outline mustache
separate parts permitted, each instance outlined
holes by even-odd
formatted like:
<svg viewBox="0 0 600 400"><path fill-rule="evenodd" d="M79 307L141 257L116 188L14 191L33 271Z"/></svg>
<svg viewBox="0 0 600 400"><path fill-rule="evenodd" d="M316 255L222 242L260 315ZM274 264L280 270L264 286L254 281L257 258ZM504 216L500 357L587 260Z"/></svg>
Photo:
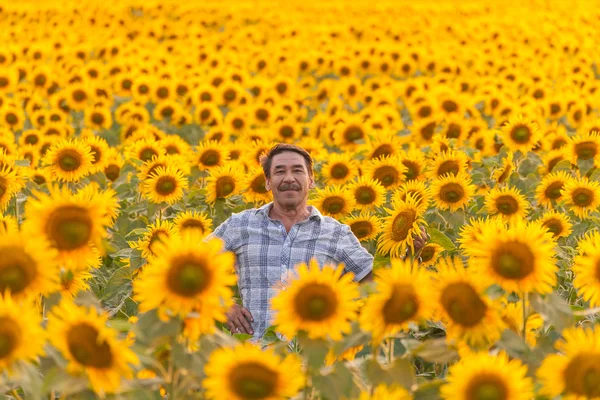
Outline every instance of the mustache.
<svg viewBox="0 0 600 400"><path fill-rule="evenodd" d="M279 191L281 191L281 192L290 190L299 191L301 190L301 186L296 184L290 183L288 184L284 183L279 186Z"/></svg>

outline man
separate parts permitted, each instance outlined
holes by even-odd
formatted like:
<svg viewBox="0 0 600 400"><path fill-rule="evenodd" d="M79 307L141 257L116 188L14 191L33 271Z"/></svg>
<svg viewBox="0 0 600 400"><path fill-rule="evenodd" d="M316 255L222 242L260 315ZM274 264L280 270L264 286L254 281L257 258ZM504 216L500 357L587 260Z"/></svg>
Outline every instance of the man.
<svg viewBox="0 0 600 400"><path fill-rule="evenodd" d="M315 208L307 205L308 193L315 186L311 158L308 152L297 146L289 144L277 144L261 159L267 189L273 193L273 202L257 209L250 209L233 215L216 229L211 236L224 239L226 249L235 253L237 261L238 288L244 306L234 305L227 315L228 319L227 325L231 332L252 334L256 337L262 336L272 319L270 301L277 291L276 287L289 280L294 275L294 266L299 263L308 263L311 258L316 258L320 265L329 264L337 265L341 263L345 264L344 273L353 272L355 281L364 282L372 280L373 256L363 247L347 225L342 224L332 218L324 216ZM424 246L425 236L415 238L416 251Z"/></svg>

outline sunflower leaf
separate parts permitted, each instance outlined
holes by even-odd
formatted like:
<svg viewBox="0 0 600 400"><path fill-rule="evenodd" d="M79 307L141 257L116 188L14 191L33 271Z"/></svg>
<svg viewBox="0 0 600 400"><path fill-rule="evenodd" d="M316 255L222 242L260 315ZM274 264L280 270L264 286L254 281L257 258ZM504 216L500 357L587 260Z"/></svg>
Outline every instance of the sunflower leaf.
<svg viewBox="0 0 600 400"><path fill-rule="evenodd" d="M398 358L389 367L384 367L381 365L374 359L368 359L363 364L365 374L371 383L374 385L384 384L390 386L395 384L399 384L405 388L410 389L414 383L415 378L413 365L409 360L402 358Z"/></svg>
<svg viewBox="0 0 600 400"><path fill-rule="evenodd" d="M440 379L421 384L415 392L413 398L416 400L436 400L440 398L440 387L446 382Z"/></svg>
<svg viewBox="0 0 600 400"><path fill-rule="evenodd" d="M530 303L536 312L538 312L544 320L545 325L553 325L557 331L561 331L567 327L573 325L574 321L573 313L569 304L558 293L551 293L546 295L542 298L539 294L531 293L530 296Z"/></svg>
<svg viewBox="0 0 600 400"><path fill-rule="evenodd" d="M456 248L452 241L442 232L432 227L428 227L427 232L430 237L430 242L438 244L444 248L445 250L452 251Z"/></svg>

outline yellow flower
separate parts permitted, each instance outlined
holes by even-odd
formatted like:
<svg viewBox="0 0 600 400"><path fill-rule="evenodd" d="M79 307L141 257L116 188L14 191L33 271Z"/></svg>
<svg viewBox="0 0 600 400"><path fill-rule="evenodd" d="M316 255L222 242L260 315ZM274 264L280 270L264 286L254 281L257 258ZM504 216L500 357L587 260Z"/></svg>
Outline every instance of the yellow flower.
<svg viewBox="0 0 600 400"><path fill-rule="evenodd" d="M500 353L496 356L481 352L467 355L456 364L450 367L447 382L441 389L441 395L444 400L496 399L527 400L534 398L534 387L532 379L527 376L527 367L518 359L510 360L506 353Z"/></svg>
<svg viewBox="0 0 600 400"><path fill-rule="evenodd" d="M92 155L91 168L91 172L94 173L99 171L103 171L108 161L107 157L108 157L109 146L105 139L99 136L88 136L83 138L83 142L89 146L91 150Z"/></svg>
<svg viewBox="0 0 600 400"><path fill-rule="evenodd" d="M508 123L502 127L500 135L504 144L512 152L520 151L524 154L533 149L541 138L541 132L537 123L533 119L520 115L514 118L510 118Z"/></svg>
<svg viewBox="0 0 600 400"><path fill-rule="evenodd" d="M344 184L354 179L358 174L358 162L354 160L352 154L346 153L336 154L338 153L328 154L326 160L321 169L321 173L324 179L327 184Z"/></svg>
<svg viewBox="0 0 600 400"><path fill-rule="evenodd" d="M225 165L211 170L209 176L206 181L206 188L207 192L206 199L206 203L213 205L217 200L221 200L237 194L241 191L244 177L243 173L240 167L235 164L229 163Z"/></svg>
<svg viewBox="0 0 600 400"><path fill-rule="evenodd" d="M600 165L600 131L593 131L591 132L581 133L569 139L568 147L571 155L571 163L576 164L578 160L593 160L596 167Z"/></svg>
<svg viewBox="0 0 600 400"><path fill-rule="evenodd" d="M405 177L408 173L407 167L403 164L398 156L393 156L391 157L383 157L369 161L364 168L363 175L379 183L386 189L393 189L398 187L403 182Z"/></svg>
<svg viewBox="0 0 600 400"><path fill-rule="evenodd" d="M443 177L448 174L456 176L461 175L466 173L468 169L468 158L464 153L453 150L443 152L431 160L429 166L429 170L428 175L434 179Z"/></svg>
<svg viewBox="0 0 600 400"><path fill-rule="evenodd" d="M158 243L163 242L172 237L178 234L177 229L170 220L161 220L157 219L154 223L147 226L144 235L136 242L129 242L130 247L141 251L144 258L149 258L155 255L155 247Z"/></svg>
<svg viewBox="0 0 600 400"><path fill-rule="evenodd" d="M177 215L173 220L173 223L179 234L183 234L185 231L190 230L197 231L201 236L206 236L212 232L212 221L206 213L196 211L192 210L193 211L186 211Z"/></svg>
<svg viewBox="0 0 600 400"><path fill-rule="evenodd" d="M398 156L399 160L405 168L404 177L404 181L413 180L422 180L425 178L424 171L426 164L424 155L419 148L412 148L409 150L400 152Z"/></svg>
<svg viewBox="0 0 600 400"><path fill-rule="evenodd" d="M197 148L197 165L202 170L208 170L225 165L227 164L230 156L226 147L213 140L210 140L205 142L200 143Z"/></svg>
<svg viewBox="0 0 600 400"><path fill-rule="evenodd" d="M584 300L589 301L592 307L600 307L600 234L596 231L588 234L578 242L578 255L574 258L572 267L575 277L573 281L573 285Z"/></svg>
<svg viewBox="0 0 600 400"><path fill-rule="evenodd" d="M557 171L544 176L542 180L536 189L536 197L539 205L542 205L548 207L552 206L553 202L557 202L561 200L562 196L562 190L567 182L571 181L572 179L569 173L565 171Z"/></svg>
<svg viewBox="0 0 600 400"><path fill-rule="evenodd" d="M142 182L141 193L150 201L157 204L165 202L170 205L182 199L184 191L188 188L188 182L186 176L176 166L162 167L159 166L146 180Z"/></svg>
<svg viewBox="0 0 600 400"><path fill-rule="evenodd" d="M505 187L501 188L495 187L486 194L485 201L485 207L490 215L497 215L510 222L515 220L524 218L528 214L529 207L527 199L514 187Z"/></svg>
<svg viewBox="0 0 600 400"><path fill-rule="evenodd" d="M363 211L359 215L346 217L343 221L344 224L348 225L355 236L362 242L371 240L377 237L377 236L381 231L380 224L381 226L381 221L376 215Z"/></svg>
<svg viewBox="0 0 600 400"><path fill-rule="evenodd" d="M330 185L323 189L317 190L315 198L309 203L319 209L324 214L336 218L340 218L350 213L353 209L355 205L354 197L348 192L348 190L338 185Z"/></svg>
<svg viewBox="0 0 600 400"><path fill-rule="evenodd" d="M157 157L166 153L166 151L161 142L156 141L154 137L147 137L153 133L149 130L145 130L141 133L145 135L144 139L134 141L126 146L124 153L127 159L138 160L145 162L150 161L153 157Z"/></svg>
<svg viewBox="0 0 600 400"><path fill-rule="evenodd" d="M346 188L347 192L351 194L354 197L356 209L363 211L376 210L374 209L381 206L385 201L385 196L386 192L384 187L377 181L368 178L364 176L361 176L355 181L349 184Z"/></svg>
<svg viewBox="0 0 600 400"><path fill-rule="evenodd" d="M246 202L253 203L257 205L268 203L272 200L271 192L266 189L266 182L263 170L261 166L254 166L245 176L245 178L241 184L244 189L242 190L242 194Z"/></svg>
<svg viewBox="0 0 600 400"><path fill-rule="evenodd" d="M471 184L470 176L466 174L455 176L451 174L446 174L446 175L433 181L431 185L431 192L435 201L436 207L443 210L447 210L456 211L461 208L465 208L473 197L475 190L475 186Z"/></svg>
<svg viewBox="0 0 600 400"><path fill-rule="evenodd" d="M134 376L130 365L139 364L137 356L122 342L117 339L117 332L105 326L109 317L105 314L99 314L95 308L79 307L63 299L59 305L53 308L48 319L48 334L50 341L62 354L68 360L67 371L74 375L84 373L88 378L91 386L94 391L100 394L117 392L121 386L121 378L130 379Z"/></svg>
<svg viewBox="0 0 600 400"><path fill-rule="evenodd" d="M59 181L70 182L75 182L89 174L92 170L92 164L94 159L91 147L83 141L75 140L61 140L54 143L46 153L43 160L46 165L48 165L52 173Z"/></svg>
<svg viewBox="0 0 600 400"><path fill-rule="evenodd" d="M425 182L420 180L409 180L401 185L393 194L392 201L393 202L397 199L401 200L406 201L407 195L412 195L415 199L419 207L427 208L432 200L432 196L430 188L426 186Z"/></svg>
<svg viewBox="0 0 600 400"><path fill-rule="evenodd" d="M495 170L492 175L492 180L496 181L499 185L505 182L510 178L514 168L513 161L513 152L508 152L506 156L503 160L502 167Z"/></svg>
<svg viewBox="0 0 600 400"><path fill-rule="evenodd" d="M427 243L421 250L419 254L420 260L420 266L425 267L434 265L437 261L437 260L440 255L445 249L439 245L435 243Z"/></svg>
<svg viewBox="0 0 600 400"><path fill-rule="evenodd" d="M5 235L10 235L18 233L19 227L16 218L12 216L8 215L4 215L0 213L0 236Z"/></svg>
<svg viewBox="0 0 600 400"><path fill-rule="evenodd" d="M502 319L509 329L519 335L522 335L524 326L523 325L523 301L509 302L503 299L501 309ZM527 311L525 320L526 336L526 341L530 346L535 347L539 331L543 328L544 321L540 315L534 312L528 301L525 306Z"/></svg>
<svg viewBox="0 0 600 400"><path fill-rule="evenodd" d="M569 220L568 216L562 213L554 211L545 213L538 221L545 228L552 234L554 239L556 240L560 237L567 237L571 234L572 230L572 225Z"/></svg>
<svg viewBox="0 0 600 400"><path fill-rule="evenodd" d="M342 274L344 270L343 263L336 267L332 265L325 265L321 268L316 260L312 259L308 265L303 263L296 266L297 276L271 300L271 305L276 313L274 323L279 331L290 339L297 335L301 331L305 331L311 339L328 337L334 340L341 340L343 334L351 331L351 321L357 317L358 302L356 301L359 297L358 284L351 279L355 276L351 273Z"/></svg>
<svg viewBox="0 0 600 400"><path fill-rule="evenodd" d="M22 179L17 173L17 172L7 165L3 165L5 166L0 166L0 211L6 210L10 201L16 194L20 192L24 185Z"/></svg>
<svg viewBox="0 0 600 400"><path fill-rule="evenodd" d="M276 354L273 349L268 348L264 350L250 343L241 343L231 348L226 347L215 350L210 356L204 369L206 376L202 383L208 398L216 400L232 400L265 399L282 400L295 396L305 383L300 360L294 353L283 357Z"/></svg>
<svg viewBox="0 0 600 400"><path fill-rule="evenodd" d="M582 178L578 179L572 179L566 182L561 192L563 198L566 205L570 206L571 210L580 218L586 218L589 214L591 212L595 211L600 205L600 183L594 181L590 181L586 178Z"/></svg>
<svg viewBox="0 0 600 400"><path fill-rule="evenodd" d="M85 270L62 270L60 274L60 278L61 294L70 298L74 297L81 291L85 291L89 289L87 281L93 278L93 276L89 271Z"/></svg>
<svg viewBox="0 0 600 400"><path fill-rule="evenodd" d="M377 250L383 254L390 254L391 257L398 257L403 255L409 247L413 249L414 234L415 235L420 233L420 225L425 225L425 221L423 218L424 208L418 205L416 199L409 194L405 201L396 198L392 205L392 209L384 209L391 215L384 217L383 228L383 232L378 239Z"/></svg>
<svg viewBox="0 0 600 400"><path fill-rule="evenodd" d="M357 400L411 400L412 396L405 389L401 387L396 385L391 387L385 386L384 384L380 384L374 388L373 392L361 392L360 396Z"/></svg>

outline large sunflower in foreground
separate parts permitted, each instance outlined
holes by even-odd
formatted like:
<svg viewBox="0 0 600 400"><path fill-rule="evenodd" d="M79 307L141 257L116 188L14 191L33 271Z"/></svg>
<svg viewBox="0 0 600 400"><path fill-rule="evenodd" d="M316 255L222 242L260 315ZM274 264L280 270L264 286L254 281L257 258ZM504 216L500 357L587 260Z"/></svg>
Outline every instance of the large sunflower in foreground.
<svg viewBox="0 0 600 400"><path fill-rule="evenodd" d="M133 375L130 365L135 365L139 362L137 356L122 342L117 339L117 332L105 326L109 317L104 314L98 314L95 308L79 307L67 301L63 301L59 305L54 307L48 320L48 335L51 343L61 352L68 362L67 371L73 375L86 374L92 388L96 393L112 393L118 391L121 385L121 378L131 379Z"/></svg>
<svg viewBox="0 0 600 400"><path fill-rule="evenodd" d="M352 194L355 200L355 207L360 210L373 210L377 207L381 206L385 201L385 196L386 192L384 187L377 181L370 179L365 176L361 176L355 181L349 184L346 188L348 193Z"/></svg>
<svg viewBox="0 0 600 400"><path fill-rule="evenodd" d="M183 316L194 311L199 311L201 317L218 320L224 322L226 307L232 300L232 293L229 286L234 285L236 280L233 270L235 258L233 253L223 251L223 242L216 238L207 242L203 241L201 235L190 232L181 237L175 236L155 245L155 257L150 258L142 273L134 283L135 298L139 301L140 310L145 311L152 309L166 309Z"/></svg>
<svg viewBox="0 0 600 400"><path fill-rule="evenodd" d="M464 209L472 198L475 192L475 186L471 184L470 176L466 174L455 176L451 174L448 174L440 178L434 180L431 185L431 192L435 202L436 207L443 210L447 210L456 211L462 208Z"/></svg>
<svg viewBox="0 0 600 400"><path fill-rule="evenodd" d="M43 162L48 165L54 177L60 181L69 182L75 182L92 172L94 158L91 147L87 144L81 141L66 139L55 142L50 148L44 156Z"/></svg>
<svg viewBox="0 0 600 400"><path fill-rule="evenodd" d="M212 232L212 221L206 213L196 211L192 210L193 211L186 211L177 215L173 220L173 223L178 232L181 234L189 230L193 231L197 231L200 235L205 236Z"/></svg>
<svg viewBox="0 0 600 400"><path fill-rule="evenodd" d="M11 199L23 188L24 184L21 179L17 174L17 172L10 167L6 165L0 167L0 211L5 211Z"/></svg>
<svg viewBox="0 0 600 400"><path fill-rule="evenodd" d="M480 241L471 245L470 252L471 256L469 264L473 271L478 271L489 277L490 282L498 284L507 291L524 292L534 291L542 294L550 292L556 283L556 267L554 259L555 251L555 244L550 233L536 221L528 223L522 220L516 220L509 228L499 229L495 226L489 226L481 232Z"/></svg>
<svg viewBox="0 0 600 400"><path fill-rule="evenodd" d="M349 193L347 189L337 185L332 185L322 189L317 190L315 198L309 202L318 209L325 215L335 218L340 218L350 213L353 209L355 205L355 198Z"/></svg>
<svg viewBox="0 0 600 400"><path fill-rule="evenodd" d="M573 179L565 183L561 193L564 201L579 218L586 218L589 214L591 212L595 211L600 205L600 183L584 178Z"/></svg>
<svg viewBox="0 0 600 400"><path fill-rule="evenodd" d="M209 176L206 181L206 187L207 193L206 198L206 202L212 205L219 199L224 199L237 194L242 190L242 182L244 178L244 174L239 165L230 163L223 166L212 169Z"/></svg>
<svg viewBox="0 0 600 400"><path fill-rule="evenodd" d="M533 149L540 139L542 138L538 123L533 120L522 115L512 118L502 127L500 135L505 146L510 150L514 152L519 150L524 154Z"/></svg>
<svg viewBox="0 0 600 400"><path fill-rule="evenodd" d="M293 280L270 301L275 314L275 319L273 323L278 326L278 330L290 339L297 335L301 331L305 331L310 338L324 338L329 337L333 340L341 340L343 334L351 331L351 320L356 319L358 306L357 300L359 296L358 285L353 279L354 275L350 273L342 275L344 268L342 264L337 267L330 265L326 265L321 268L316 260L312 259L308 265L303 263L296 266L297 278Z"/></svg>
<svg viewBox="0 0 600 400"><path fill-rule="evenodd" d="M188 182L186 177L180 169L174 166L165 167L157 167L155 171L142 183L141 192L149 201L158 204L164 202L171 205L182 199L184 191L188 188Z"/></svg>
<svg viewBox="0 0 600 400"><path fill-rule="evenodd" d="M527 199L514 187L503 187L501 188L495 187L486 194L485 201L485 206L489 214L493 216L495 215L499 216L508 221L512 221L516 219L522 219L527 215L529 208Z"/></svg>
<svg viewBox="0 0 600 400"><path fill-rule="evenodd" d="M15 303L12 299L10 293L0 293L0 370L10 372L15 361L24 360L22 361L31 362L37 359L37 357L43 353L43 348L46 338L45 332L41 326L41 319L39 311L34 307L25 303Z"/></svg>
<svg viewBox="0 0 600 400"><path fill-rule="evenodd" d="M532 379L527 376L527 367L518 359L510 360L508 356L504 353L493 355L482 352L467 355L456 364L450 367L446 385L441 386L441 395L444 400L529 400L534 398L534 387Z"/></svg>
<svg viewBox="0 0 600 400"><path fill-rule="evenodd" d="M377 250L383 254L390 254L391 257L398 257L403 255L408 248L413 249L414 234L415 235L420 233L420 225L425 225L425 221L423 218L424 208L418 205L416 200L412 195L407 195L406 200L396 199L392 204L392 209L385 209L390 215L384 218L382 233L378 239Z"/></svg>
<svg viewBox="0 0 600 400"><path fill-rule="evenodd" d="M343 220L343 223L349 226L351 230L358 240L362 242L371 240L377 237L381 230L380 226L382 221L375 215L371 214L368 212L363 212L358 215L348 217Z"/></svg>
<svg viewBox="0 0 600 400"><path fill-rule="evenodd" d="M501 333L505 326L501 319L498 311L484 294L488 284L480 275L467 270L459 258L445 258L438 261L437 266L438 273L433 276L435 296L440 318L445 326L447 339L458 342L463 341L474 347L481 347L495 343L500 337Z"/></svg>
<svg viewBox="0 0 600 400"><path fill-rule="evenodd" d="M537 377L542 386L541 393L548 395L552 398L559 397L566 400L573 400L596 399L600 398L600 340L600 330L587 328L573 327L566 329L561 333L563 337L556 346L561 354L551 354L546 357L537 371Z"/></svg>
<svg viewBox="0 0 600 400"><path fill-rule="evenodd" d="M264 350L250 343L240 343L233 347L216 349L210 356L204 368L206 376L202 383L208 398L218 400L282 400L295 396L305 383L305 379L300 360L294 353L283 357L276 354L273 349L268 348Z"/></svg>
<svg viewBox="0 0 600 400"><path fill-rule="evenodd" d="M584 300L589 301L592 307L596 307L600 306L600 233L595 231L588 234L578 242L578 255L574 258L572 269L575 276L573 281L573 285Z"/></svg>
<svg viewBox="0 0 600 400"><path fill-rule="evenodd" d="M431 282L430 273L424 269L420 269L416 262L408 260L392 259L390 267L377 270L375 280L377 292L368 297L359 317L360 326L364 330L371 333L375 344L379 343L387 336L391 336L408 327L411 322L417 323L430 316L434 304L431 294Z"/></svg>
<svg viewBox="0 0 600 400"><path fill-rule="evenodd" d="M539 204L548 207L552 207L553 203L561 200L563 195L562 190L567 182L571 181L572 179L571 175L565 171L557 171L544 176L536 189L536 198Z"/></svg>

